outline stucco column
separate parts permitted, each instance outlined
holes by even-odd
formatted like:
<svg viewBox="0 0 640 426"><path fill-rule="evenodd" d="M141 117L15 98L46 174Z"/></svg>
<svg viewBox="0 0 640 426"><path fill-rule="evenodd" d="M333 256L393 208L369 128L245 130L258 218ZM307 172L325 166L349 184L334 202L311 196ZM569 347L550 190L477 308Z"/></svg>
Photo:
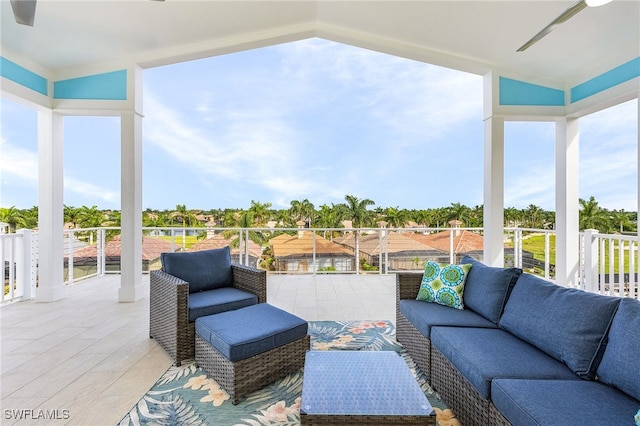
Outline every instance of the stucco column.
<svg viewBox="0 0 640 426"><path fill-rule="evenodd" d="M559 285L573 286L578 284L579 260L579 195L578 191L579 183L579 128L578 119L564 118L556 121L556 261L555 280Z"/></svg>
<svg viewBox="0 0 640 426"><path fill-rule="evenodd" d="M135 302L143 297L142 270L142 116L134 111L121 112L121 227L122 231L121 238L121 284L118 295L119 302Z"/></svg>
<svg viewBox="0 0 640 426"><path fill-rule="evenodd" d="M504 236L504 117L488 116L484 121L484 245L483 262L488 265L502 267L504 263L504 246L503 242Z"/></svg>
<svg viewBox="0 0 640 426"><path fill-rule="evenodd" d="M51 302L59 300L65 296L66 288L64 284L63 269L64 248L63 231L64 222L63 211L63 144L64 139L63 124L63 116L50 110L43 109L38 111L38 213L39 263L39 282L36 294L36 302Z"/></svg>

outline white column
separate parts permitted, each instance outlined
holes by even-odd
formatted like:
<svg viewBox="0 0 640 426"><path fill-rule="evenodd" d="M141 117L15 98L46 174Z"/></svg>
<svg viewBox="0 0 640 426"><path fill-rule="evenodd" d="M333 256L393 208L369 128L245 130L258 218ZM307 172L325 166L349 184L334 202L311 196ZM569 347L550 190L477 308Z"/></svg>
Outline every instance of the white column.
<svg viewBox="0 0 640 426"><path fill-rule="evenodd" d="M51 302L59 300L65 296L66 288L64 284L63 271L64 246L63 235L63 143L64 137L62 116L50 110L39 110L38 115L38 206L39 262L39 283L36 293L36 302Z"/></svg>
<svg viewBox="0 0 640 426"><path fill-rule="evenodd" d="M503 243L504 233L504 118L493 116L484 119L484 245L483 262L491 266L504 266L504 247Z"/></svg>
<svg viewBox="0 0 640 426"><path fill-rule="evenodd" d="M142 270L142 116L133 111L121 113L121 226L122 230L121 243L121 283L118 296L120 302L135 302L143 297Z"/></svg>
<svg viewBox="0 0 640 426"><path fill-rule="evenodd" d="M579 261L579 195L578 191L579 177L579 126L578 119L564 118L556 121L556 256L556 264L555 279L559 285L574 286L578 284Z"/></svg>

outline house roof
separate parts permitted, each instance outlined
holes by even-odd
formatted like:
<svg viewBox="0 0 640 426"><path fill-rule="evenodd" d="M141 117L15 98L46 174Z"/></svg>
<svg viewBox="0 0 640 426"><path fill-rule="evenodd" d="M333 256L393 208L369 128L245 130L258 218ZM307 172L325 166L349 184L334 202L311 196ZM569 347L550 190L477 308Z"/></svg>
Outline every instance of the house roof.
<svg viewBox="0 0 640 426"><path fill-rule="evenodd" d="M502 70L562 87L568 82L576 83L638 57L640 49L640 2L633 0L617 0L603 6L586 8L555 29L535 45L522 53L515 50L577 2L573 0L540 1L536 0L510 1L336 1L314 0L272 1L152 1L146 0L38 1L33 28L16 24L9 0L0 2L0 33L3 55L12 58L26 58L31 69L58 79L85 70L104 68L106 64L137 63L142 69L313 37L319 37L481 75L494 70Z"/></svg>
<svg viewBox="0 0 640 426"><path fill-rule="evenodd" d="M190 247L188 251L197 251L222 248L228 246L230 246L237 237L229 239L225 238L220 234L216 234L215 236L199 241ZM262 254L262 247L249 239L248 247L249 253L252 257L260 258ZM240 248L231 248L231 253L235 254L240 252Z"/></svg>
<svg viewBox="0 0 640 426"><path fill-rule="evenodd" d="M387 241L389 254L412 252L418 253L433 252L439 250L434 247L400 234L393 232L389 232ZM372 256L379 255L381 251L379 234L373 234L363 235L359 237L359 250ZM355 239L354 235L350 234L335 240L339 243L355 250ZM383 248L382 252L386 251Z"/></svg>
<svg viewBox="0 0 640 426"><path fill-rule="evenodd" d="M314 233L307 231L301 231L294 235L282 234L269 240L269 244L272 249L272 253L275 258L311 256L314 252L314 242L315 244L315 253L319 256L346 256L353 257L353 253L348 249L321 236L316 234L314 239Z"/></svg>
<svg viewBox="0 0 640 426"><path fill-rule="evenodd" d="M142 247L142 260L152 261L158 259L161 253L167 252L171 252L171 243L160 238L158 238L143 236ZM105 244L105 257L121 257L121 235L116 236ZM86 246L74 251L74 258L97 258L97 244Z"/></svg>
<svg viewBox="0 0 640 426"><path fill-rule="evenodd" d="M454 244L454 253L464 253L474 251L479 251L483 250L483 238L480 234L467 230L454 229L453 246ZM446 230L432 234L420 234L412 233L404 234L412 239L436 248L441 251L450 252L451 242L450 243L451 230Z"/></svg>

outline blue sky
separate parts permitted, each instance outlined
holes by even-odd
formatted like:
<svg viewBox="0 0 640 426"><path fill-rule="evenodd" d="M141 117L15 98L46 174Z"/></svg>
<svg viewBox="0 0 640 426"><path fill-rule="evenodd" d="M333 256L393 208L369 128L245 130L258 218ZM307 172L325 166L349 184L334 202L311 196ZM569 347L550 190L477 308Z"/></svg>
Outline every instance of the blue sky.
<svg viewBox="0 0 640 426"><path fill-rule="evenodd" d="M482 204L483 160L482 77L317 39L313 39L148 70L144 71L143 170L143 208L170 209L181 203L192 209L247 208L252 200L272 203L275 208L287 208L292 200L308 199L317 206L343 202L346 194L374 200L377 206L417 209L448 206L456 201L470 206ZM605 208L637 210L637 100L580 119L580 198L595 197ZM120 209L119 119L100 117L65 117L65 205ZM505 125L505 207L526 208L530 203L554 211L554 125L550 123L517 122ZM37 204L37 145L35 112L4 99L1 104L0 206L26 208Z"/></svg>

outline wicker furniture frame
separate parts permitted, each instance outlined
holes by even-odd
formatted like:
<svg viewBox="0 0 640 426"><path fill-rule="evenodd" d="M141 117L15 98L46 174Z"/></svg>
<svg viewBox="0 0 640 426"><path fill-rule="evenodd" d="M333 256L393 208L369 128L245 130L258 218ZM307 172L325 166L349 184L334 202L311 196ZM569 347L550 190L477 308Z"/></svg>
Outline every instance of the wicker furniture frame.
<svg viewBox="0 0 640 426"><path fill-rule="evenodd" d="M158 343L171 357L176 365L180 365L184 361L195 357L195 323L189 321L188 312L189 284L185 281L160 270L150 272L150 337L155 339ZM255 294L258 298L258 303L266 303L266 272L247 266L232 263L233 281L233 287Z"/></svg>
<svg viewBox="0 0 640 426"><path fill-rule="evenodd" d="M431 347L430 340L417 330L400 311L399 306L400 300L405 299L415 300L418 294L423 274L419 273L396 273L396 338L403 346L414 361L422 371L426 374L429 381L431 380Z"/></svg>
<svg viewBox="0 0 640 426"><path fill-rule="evenodd" d="M208 342L196 333L195 340L195 358L196 364L204 369L229 395L233 404L237 404L240 398L303 367L306 353L310 348L310 336L308 335L292 342L246 359L235 362L230 361Z"/></svg>

